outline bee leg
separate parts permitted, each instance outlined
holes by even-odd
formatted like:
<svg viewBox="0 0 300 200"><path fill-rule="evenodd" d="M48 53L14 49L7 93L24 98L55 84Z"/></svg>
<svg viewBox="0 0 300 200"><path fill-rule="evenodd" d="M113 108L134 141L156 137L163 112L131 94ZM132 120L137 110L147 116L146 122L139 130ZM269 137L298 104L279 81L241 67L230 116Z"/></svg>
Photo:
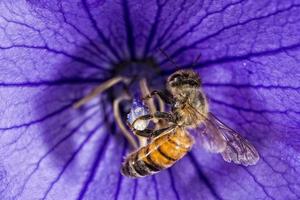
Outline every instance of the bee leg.
<svg viewBox="0 0 300 200"><path fill-rule="evenodd" d="M112 78L104 82L95 88L88 94L84 97L78 101L73 105L73 108L77 108L81 107L81 106L89 101L96 96L102 93L106 90L110 88L116 84L120 82L126 83L127 85L130 81L131 80L125 77L118 76L113 78Z"/></svg>
<svg viewBox="0 0 300 200"><path fill-rule="evenodd" d="M171 125L171 126L164 128L163 128L153 131L151 136L154 137L156 137L171 130L175 128L175 125Z"/></svg>
<svg viewBox="0 0 300 200"><path fill-rule="evenodd" d="M171 114L170 113L162 112L161 112L158 111L153 114L144 115L139 117L134 121L132 125L128 124L131 129L132 129L133 133L139 136L149 138L151 141L151 139L160 135L163 133L172 129L176 126L175 120ZM169 122L173 123L174 124L170 126L165 128L161 128L157 130L150 129L138 130L134 128L134 124L139 120L149 120L152 119L163 119Z"/></svg>
<svg viewBox="0 0 300 200"><path fill-rule="evenodd" d="M149 129L139 130L134 129L134 133L139 136L143 137L147 137L148 138L152 136L153 130Z"/></svg>
<svg viewBox="0 0 300 200"><path fill-rule="evenodd" d="M167 112L164 112L158 111L153 114L154 116L154 118L159 119L163 119L167 121L168 122L175 123L176 121L173 115Z"/></svg>
<svg viewBox="0 0 300 200"><path fill-rule="evenodd" d="M150 94L149 94L143 98L143 100L147 100L153 97L154 95L158 95L165 103L170 104L174 104L175 102L175 101L170 95L165 92L157 90L152 91Z"/></svg>
<svg viewBox="0 0 300 200"><path fill-rule="evenodd" d="M174 125L170 126L165 128L163 128L156 130L149 129L141 130L135 130L135 134L140 136L145 137L151 138L156 137L174 128L176 126Z"/></svg>

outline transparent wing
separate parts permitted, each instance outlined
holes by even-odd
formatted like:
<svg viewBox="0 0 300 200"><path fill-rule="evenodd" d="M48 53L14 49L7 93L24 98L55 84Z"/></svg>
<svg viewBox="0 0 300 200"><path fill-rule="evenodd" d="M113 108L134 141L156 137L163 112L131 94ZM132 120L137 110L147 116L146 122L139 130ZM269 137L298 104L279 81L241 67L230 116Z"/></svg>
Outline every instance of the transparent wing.
<svg viewBox="0 0 300 200"><path fill-rule="evenodd" d="M193 109L193 113L194 112L198 113L204 121L204 123L202 123L197 127L192 129L191 131L196 133L195 136L197 137L197 141L200 141L202 147L208 151L214 153L219 153L224 151L226 147L226 142L225 138L221 133L219 130L215 120L210 120L209 116L205 117L201 112L197 111L194 107L190 106L191 107L187 109ZM200 117L195 115L194 117L194 121L198 121Z"/></svg>
<svg viewBox="0 0 300 200"><path fill-rule="evenodd" d="M259 159L259 155L257 151L253 145L247 140L244 138L238 133L227 126L217 118L211 113L209 113L206 121L210 121L205 123L206 125L210 124L214 126L214 129L218 130L218 132L222 135L225 140L227 145L226 145L225 149L221 152L221 154L224 160L228 162L233 162L237 164L241 164L246 166L251 165L253 165L257 163Z"/></svg>
<svg viewBox="0 0 300 200"><path fill-rule="evenodd" d="M225 139L218 129L213 123L214 122L208 119L205 119L204 123L200 126L196 128L197 133L198 131L197 138L198 138L200 142L202 147L208 151L214 153L219 153L224 151L226 147L226 141Z"/></svg>

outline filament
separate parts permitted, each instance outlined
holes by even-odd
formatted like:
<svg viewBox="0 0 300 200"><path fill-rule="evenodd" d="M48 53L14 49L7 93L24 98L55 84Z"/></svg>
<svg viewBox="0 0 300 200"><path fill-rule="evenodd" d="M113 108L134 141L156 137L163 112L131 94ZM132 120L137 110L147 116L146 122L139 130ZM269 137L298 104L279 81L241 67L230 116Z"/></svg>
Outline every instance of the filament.
<svg viewBox="0 0 300 200"><path fill-rule="evenodd" d="M78 101L73 105L73 108L78 108L85 104L96 96L102 93L106 90L110 88L116 84L120 82L128 83L129 81L129 79L124 77L118 76L113 78L112 78L106 81L95 88L87 95Z"/></svg>
<svg viewBox="0 0 300 200"><path fill-rule="evenodd" d="M138 148L138 144L137 143L130 133L126 127L123 122L120 114L120 110L119 107L121 102L125 100L130 100L130 97L126 94L121 95L121 96L114 100L113 105L113 109L114 117L116 121L116 122L120 129L122 133L128 141L133 148L136 149Z"/></svg>
<svg viewBox="0 0 300 200"><path fill-rule="evenodd" d="M144 97L151 93L150 92L147 81L144 77L143 79L141 79L139 83L142 96L143 97ZM153 113L157 111L156 107L155 106L154 102L152 98L145 100L145 102L150 111L150 113ZM147 138L138 136L140 146L144 146L150 142ZM154 121L156 125L157 122L158 121Z"/></svg>
<svg viewBox="0 0 300 200"><path fill-rule="evenodd" d="M141 92L142 93L142 97L144 97L150 94L150 92L147 81L144 77L143 79L141 79L139 83ZM145 102L150 111L150 113L155 113L157 110L155 106L154 102L152 98L148 98L150 99L145 100Z"/></svg>

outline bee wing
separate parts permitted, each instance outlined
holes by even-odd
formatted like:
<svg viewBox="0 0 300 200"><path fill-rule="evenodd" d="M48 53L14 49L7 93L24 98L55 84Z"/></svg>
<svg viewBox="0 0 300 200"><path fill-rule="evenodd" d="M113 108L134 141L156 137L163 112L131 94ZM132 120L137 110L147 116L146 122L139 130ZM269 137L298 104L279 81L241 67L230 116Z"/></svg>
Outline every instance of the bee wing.
<svg viewBox="0 0 300 200"><path fill-rule="evenodd" d="M210 152L215 153L220 153L224 151L226 147L226 141L225 139L218 129L218 128L214 123L214 121L213 121L208 118L207 118L201 126L197 127L197 132L200 134L197 134L197 139L198 137L200 141L203 148Z"/></svg>
<svg viewBox="0 0 300 200"><path fill-rule="evenodd" d="M199 115L190 116L194 117L193 121L198 121L200 115L203 120L204 118L204 123L202 123L198 126L194 128L191 129L192 132L196 133L195 136L197 137L197 141L200 141L202 147L208 151L214 153L219 153L224 151L226 147L226 141L225 139L218 129L218 126L216 125L214 120L211 120L207 117L206 117L200 112L190 105L190 107L185 109L192 109L191 113L195 112Z"/></svg>
<svg viewBox="0 0 300 200"><path fill-rule="evenodd" d="M238 133L227 126L217 118L211 113L208 114L208 119L207 119L219 132L223 137L225 140L227 144L225 149L221 152L221 154L224 160L228 162L233 162L237 164L241 164L246 166L251 165L253 165L257 163L259 159L259 155L257 151L253 145L246 139L244 138Z"/></svg>

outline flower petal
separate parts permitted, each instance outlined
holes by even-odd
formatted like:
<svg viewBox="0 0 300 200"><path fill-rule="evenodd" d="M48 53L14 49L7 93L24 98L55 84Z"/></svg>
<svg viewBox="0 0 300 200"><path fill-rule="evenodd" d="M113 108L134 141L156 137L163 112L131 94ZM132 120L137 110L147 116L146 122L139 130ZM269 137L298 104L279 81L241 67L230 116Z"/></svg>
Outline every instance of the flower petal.
<svg viewBox="0 0 300 200"><path fill-rule="evenodd" d="M300 127L299 109L300 89L299 74L300 44L299 32L300 22L299 17L300 5L292 1L216 1L85 1L40 1L0 2L0 58L1 62L0 87L0 199L130 199L299 199L299 137L297 131ZM108 92L78 110L72 108L73 103L93 88L111 76L118 70L114 68L116 63L154 57L162 69L162 75L156 75L158 80L176 69L159 53L158 48L162 48L183 67L190 67L200 53L202 58L194 66L201 74L204 88L208 95L212 112L254 144L260 153L261 159L256 166L244 167L224 162L219 155L206 153L195 144L192 152L168 170L147 178L133 180L120 176L119 169L123 158L129 151L128 146L114 122L111 104L115 94Z"/></svg>

